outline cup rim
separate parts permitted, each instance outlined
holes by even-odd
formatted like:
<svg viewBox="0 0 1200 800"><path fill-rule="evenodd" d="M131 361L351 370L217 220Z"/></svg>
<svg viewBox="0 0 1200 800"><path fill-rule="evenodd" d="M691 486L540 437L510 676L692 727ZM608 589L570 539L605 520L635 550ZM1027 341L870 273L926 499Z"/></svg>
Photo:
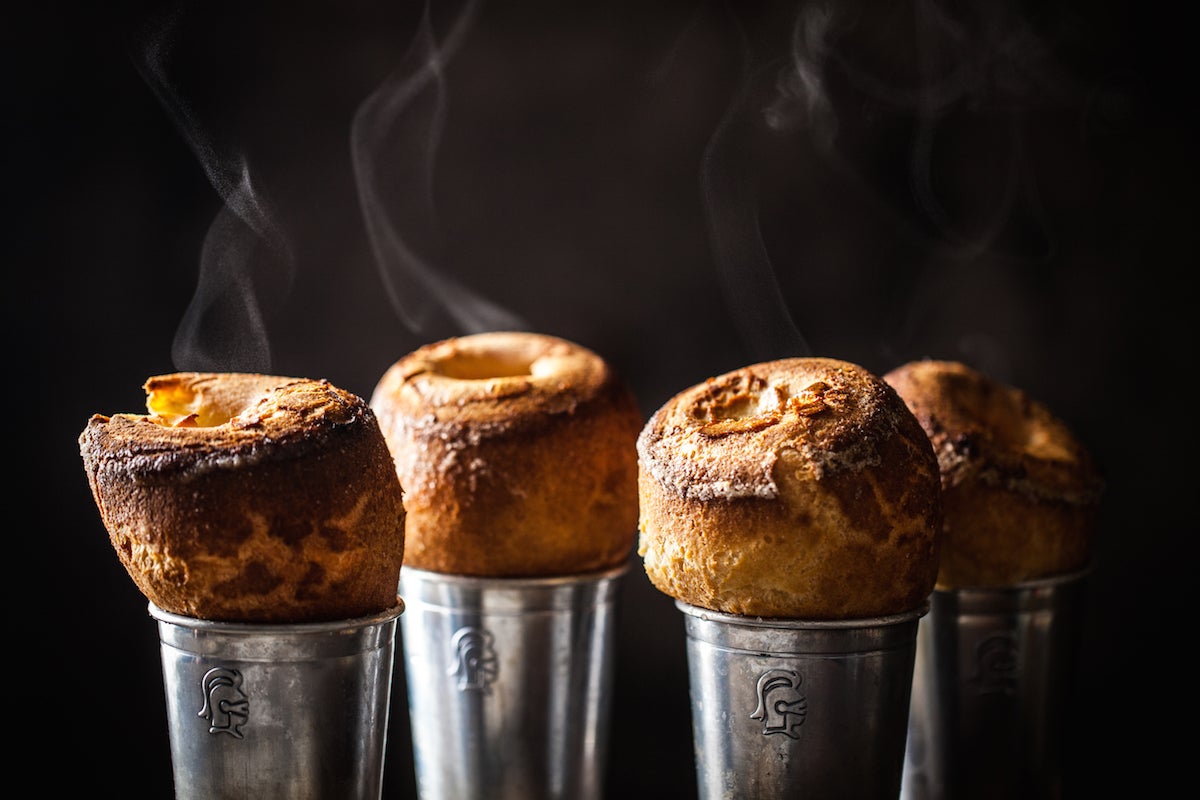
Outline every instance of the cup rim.
<svg viewBox="0 0 1200 800"><path fill-rule="evenodd" d="M920 606L907 611L889 615L843 619L824 619L778 618L731 614L689 604L680 600L675 600L675 605L684 613L702 620L758 628L801 630L815 629L834 630L844 630L883 627L902 624L918 619L928 613L931 603L927 598Z"/></svg>
<svg viewBox="0 0 1200 800"><path fill-rule="evenodd" d="M1082 567L1074 571L1021 581L1014 584L991 585L985 584L956 586L950 587L935 586L934 593L939 594L986 593L1018 593L1026 591L1051 588L1083 580L1094 572L1094 562L1089 562Z"/></svg>
<svg viewBox="0 0 1200 800"><path fill-rule="evenodd" d="M397 604L379 613L355 618L335 620L297 623L272 623L211 620L181 615L166 611L150 601L147 605L149 614L156 620L185 628L243 635L276 634L282 632L298 634L315 634L341 632L352 629L369 627L390 621L400 616L406 608L403 600L397 595Z"/></svg>
<svg viewBox="0 0 1200 800"><path fill-rule="evenodd" d="M582 582L598 582L623 576L630 570L630 563L626 562L615 567L594 571L546 576L500 576L464 575L426 570L403 565L400 570L401 584L405 575L414 575L415 577L468 587L499 587L517 589L532 588L545 589L576 584Z"/></svg>

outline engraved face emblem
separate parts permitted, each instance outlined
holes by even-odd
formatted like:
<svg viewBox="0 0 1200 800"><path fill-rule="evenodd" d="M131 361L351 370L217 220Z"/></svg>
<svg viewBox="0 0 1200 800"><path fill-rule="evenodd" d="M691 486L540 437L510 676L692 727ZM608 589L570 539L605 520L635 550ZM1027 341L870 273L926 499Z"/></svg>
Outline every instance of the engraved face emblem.
<svg viewBox="0 0 1200 800"><path fill-rule="evenodd" d="M248 699L242 688L243 677L239 671L225 668L213 668L206 673L202 680L203 705L197 715L208 720L210 734L225 733L239 739L243 738L242 727L248 720Z"/></svg>
<svg viewBox="0 0 1200 800"><path fill-rule="evenodd" d="M451 665L448 674L458 676L457 686L460 691L475 690L490 694L490 687L498 675L498 659L492 644L494 636L485 629L470 627L463 627L456 632L451 641L452 654Z"/></svg>
<svg viewBox="0 0 1200 800"><path fill-rule="evenodd" d="M766 672L759 677L756 689L758 706L750 718L761 721L763 736L780 733L794 739L799 739L799 727L804 723L807 712L807 698L798 691L802 680L798 672L782 669L774 669Z"/></svg>
<svg viewBox="0 0 1200 800"><path fill-rule="evenodd" d="M1017 687L1017 671L1019 660L1017 643L1011 635L1002 633L994 635L980 642L976 650L977 673L969 682L979 694L1014 694Z"/></svg>

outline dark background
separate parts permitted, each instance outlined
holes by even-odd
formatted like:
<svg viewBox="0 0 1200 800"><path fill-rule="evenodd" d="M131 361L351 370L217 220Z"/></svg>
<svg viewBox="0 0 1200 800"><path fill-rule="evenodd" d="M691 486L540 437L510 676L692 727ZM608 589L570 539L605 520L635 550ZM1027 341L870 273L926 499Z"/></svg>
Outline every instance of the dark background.
<svg viewBox="0 0 1200 800"><path fill-rule="evenodd" d="M1151 796L1191 774L1192 659L1183 651L1194 615L1184 543L1194 537L1191 280L1195 265L1194 136L1182 123L1194 89L1181 21L1134 3L438 3L428 18L421 3L46 3L6 24L6 326L19 371L5 393L16 448L10 451L8 581L10 730L31 779L147 798L172 794L156 626L110 547L85 481L76 441L91 413L142 412L146 377L179 369L249 369L324 378L367 397L392 361L423 342L474 330L514 326L570 337L608 357L631 382L647 416L677 390L729 369L782 354L843 357L879 372L923 355L962 359L1027 390L1060 414L1096 454L1108 481L1081 662L1070 700L1068 796L1087 797L1102 789ZM651 589L632 553L619 627L608 779L609 797L694 797L682 620L670 600ZM414 797L402 676L393 695L385 797Z"/></svg>

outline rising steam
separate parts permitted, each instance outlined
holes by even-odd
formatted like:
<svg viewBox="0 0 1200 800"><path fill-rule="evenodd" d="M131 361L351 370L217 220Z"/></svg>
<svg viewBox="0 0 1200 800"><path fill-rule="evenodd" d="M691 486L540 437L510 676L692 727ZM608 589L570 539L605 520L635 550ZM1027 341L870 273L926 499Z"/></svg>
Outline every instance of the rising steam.
<svg viewBox="0 0 1200 800"><path fill-rule="evenodd" d="M891 227L888 233L923 255L928 279L913 289L917 307L939 296L933 284L957 280L950 274L963 266L980 267L985 260L1003 259L1009 264L1039 265L1057 254L1057 237L1043 201L1040 177L1028 143L1042 113L1083 102L1094 89L1073 78L1056 58L1056 48L1049 20L1008 5L985 2L951 4L935 0L867 7L818 1L795 4L785 47L757 37L744 46L741 88L711 139L704 156L702 182L712 248L742 335L756 358L807 351L782 294L760 227L759 196L752 177L773 169L762 154L788 148L805 155L801 162L825 178L835 175L864 214ZM998 306L1006 292L1017 307L1020 278L1004 278L984 306ZM847 220L845 226L821 231L825 237L853 236L857 229ZM824 252L858 252L852 243L825 242ZM863 265L843 264L848 280L858 273L867 278ZM832 268L834 264L788 264L799 271Z"/></svg>
<svg viewBox="0 0 1200 800"><path fill-rule="evenodd" d="M453 326L448 333L474 333L492 330L525 328L527 323L432 268L427 253L437 249L437 222L433 197L434 167L446 112L445 67L469 30L478 2L469 0L455 19L444 41L438 41L427 5L407 55L394 73L361 104L353 120L351 135L353 165L367 232L391 304L410 330L432 335L448 314Z"/></svg>
<svg viewBox="0 0 1200 800"><path fill-rule="evenodd" d="M838 120L828 89L832 75L851 86L856 106L872 105L911 122L908 161L909 196L925 221L933 224L949 256L970 259L994 247L1015 212L1035 218L1046 237L1051 233L1041 211L1040 192L1026 146L1030 116L1045 108L1072 102L1089 91L1055 62L1053 46L1019 9L988 2L949 4L935 0L916 0L910 9L900 4L874 16L862 12L834 14L826 4L803 4L796 19L789 64L780 77L778 97L766 112L768 124L782 131L802 129L833 166L850 167L835 149ZM937 187L934 175L937 148L953 140L955 116L986 120L1006 150L979 154L981 162L995 162L997 180L980 192L992 201L983 221L968 228L956 215L952 202ZM854 113L856 108L843 101L842 108Z"/></svg>
<svg viewBox="0 0 1200 800"><path fill-rule="evenodd" d="M1015 255L1026 263L1049 257L1056 246L1026 142L1029 115L1085 91L1054 63L1052 43L1016 9L986 2L950 4L926 0L870 8L815 0L796 4L783 25L762 26L740 40L740 84L703 152L699 175L710 246L737 327L755 360L810 353L784 294L764 231L774 220L760 181L774 177L769 155L794 146L803 156L790 162L850 186L854 208L930 264L944 271L999 254L1009 240L1027 247ZM462 5L426 4L403 60L357 108L348 131L354 181L369 244L390 304L410 331L427 336L527 328L527 322L449 276L435 198L435 173L449 102L446 71L474 24L481 0L463 0ZM271 356L259 286L288 289L294 278L291 245L276 224L277 216L242 152L219 141L181 98L167 64L178 27L176 15L152 32L138 68L187 141L223 203L203 244L198 285L174 338L172 355L179 369L268 370ZM882 283L859 264L812 264L803 255L786 268L804 272L854 267L844 282L853 291L856 275ZM848 219L819 235L845 237L848 245L809 252L858 253L851 240L867 227ZM977 158L964 141L982 131L993 150ZM803 185L811 175L784 176ZM449 24L435 25L434 8ZM923 289L917 302L937 295Z"/></svg>
<svg viewBox="0 0 1200 800"><path fill-rule="evenodd" d="M136 60L138 69L194 153L223 204L206 235L201 254L198 285L172 342L172 360L179 370L269 372L271 363L270 344L255 282L256 272L261 281L269 271L273 291L290 289L294 273L293 259L287 239L275 225L273 212L262 191L253 185L248 162L235 148L222 148L192 111L168 74L168 63L181 15L177 7L160 23L150 28L147 40Z"/></svg>
<svg viewBox="0 0 1200 800"><path fill-rule="evenodd" d="M754 117L746 113L756 95L761 73L751 67L748 52L744 54L746 66L738 95L726 112L705 151L701 171L702 191L711 243L722 284L735 316L734 320L753 359L762 361L785 357L810 355L810 348L794 322L780 288L763 239L758 216L758 196L752 165Z"/></svg>

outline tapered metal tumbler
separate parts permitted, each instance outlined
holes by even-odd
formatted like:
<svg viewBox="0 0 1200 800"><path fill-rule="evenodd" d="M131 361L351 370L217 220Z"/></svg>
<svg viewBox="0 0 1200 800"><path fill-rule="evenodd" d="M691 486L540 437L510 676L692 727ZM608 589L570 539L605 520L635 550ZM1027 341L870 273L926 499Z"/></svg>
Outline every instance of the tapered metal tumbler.
<svg viewBox="0 0 1200 800"><path fill-rule="evenodd" d="M925 608L908 613L869 619L822 621L768 619L719 613L676 601L685 617L696 769L700 800L778 800L782 798L897 798L900 788L918 622Z"/></svg>
<svg viewBox="0 0 1200 800"><path fill-rule="evenodd" d="M1063 796L1063 725L1071 678L1075 672L1080 641L1086 571L1046 579L1026 582L1015 586L934 590L931 612L920 624L902 798L909 800L997 799L1050 800Z"/></svg>
<svg viewBox="0 0 1200 800"><path fill-rule="evenodd" d="M399 586L408 608L400 624L418 789L421 800L596 800L602 797L607 753L615 619L620 582L628 568L624 566L601 573L530 579L464 577L403 567Z"/></svg>
<svg viewBox="0 0 1200 800"><path fill-rule="evenodd" d="M402 605L372 617L331 622L296 624L248 624L205 621L167 613L150 603L149 612L158 621L176 800L377 800L381 796L397 624Z"/></svg>

